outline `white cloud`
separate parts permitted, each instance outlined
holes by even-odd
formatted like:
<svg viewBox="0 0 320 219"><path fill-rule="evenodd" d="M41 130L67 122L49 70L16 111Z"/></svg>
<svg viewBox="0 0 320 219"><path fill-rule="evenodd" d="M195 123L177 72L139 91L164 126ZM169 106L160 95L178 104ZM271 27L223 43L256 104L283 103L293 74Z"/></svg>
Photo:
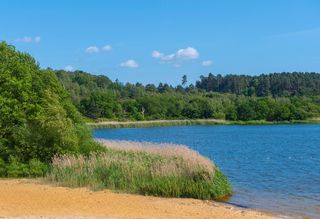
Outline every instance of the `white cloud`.
<svg viewBox="0 0 320 219"><path fill-rule="evenodd" d="M176 56L174 55L176 54L172 54L166 55L155 50L155 51L152 52L152 57L158 59L162 61L166 61L169 62L174 60Z"/></svg>
<svg viewBox="0 0 320 219"><path fill-rule="evenodd" d="M207 66L205 67L210 66L213 64L213 61L211 60L204 60L206 61L202 61L202 66Z"/></svg>
<svg viewBox="0 0 320 219"><path fill-rule="evenodd" d="M25 37L16 39L17 42L30 43L39 43L41 40L42 39L38 36L34 37L30 37L26 36Z"/></svg>
<svg viewBox="0 0 320 219"><path fill-rule="evenodd" d="M196 59L199 57L199 53L196 49L191 47L186 47L188 48L180 49L174 53L166 55L156 50L152 52L152 57L156 59L159 59L160 61L167 62L172 63L170 62L186 60Z"/></svg>
<svg viewBox="0 0 320 219"><path fill-rule="evenodd" d="M112 46L110 45L105 45L104 47L100 48L99 48L96 46L90 46L84 50L86 51L84 52L91 53L99 53L101 51L110 51L112 50Z"/></svg>
<svg viewBox="0 0 320 219"><path fill-rule="evenodd" d="M85 52L90 53L98 53L99 52L99 48L95 46L88 46L90 47L86 48Z"/></svg>
<svg viewBox="0 0 320 219"><path fill-rule="evenodd" d="M179 59L197 59L199 56L199 54L197 50L191 47L189 47L187 48L178 50L176 54L176 57Z"/></svg>
<svg viewBox="0 0 320 219"><path fill-rule="evenodd" d="M135 60L131 59L129 60L128 60L124 62L123 62L119 65L122 67L131 68L135 68L139 67L139 65Z"/></svg>
<svg viewBox="0 0 320 219"><path fill-rule="evenodd" d="M107 45L103 47L100 49L103 51L111 51L112 50L112 46L111 45Z"/></svg>
<svg viewBox="0 0 320 219"><path fill-rule="evenodd" d="M66 71L74 71L74 67L70 65L67 66L63 69Z"/></svg>

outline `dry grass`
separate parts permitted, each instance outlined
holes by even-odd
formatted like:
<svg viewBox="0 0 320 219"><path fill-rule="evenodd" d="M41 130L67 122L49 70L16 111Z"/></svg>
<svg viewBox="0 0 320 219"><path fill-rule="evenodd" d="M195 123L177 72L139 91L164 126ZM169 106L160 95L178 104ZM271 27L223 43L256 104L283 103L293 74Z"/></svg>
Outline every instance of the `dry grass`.
<svg viewBox="0 0 320 219"><path fill-rule="evenodd" d="M183 159L190 169L197 168L202 168L206 170L209 174L214 174L214 164L207 158L201 155L196 151L192 150L184 145L164 143L139 142L131 141L117 140L113 140L97 139L97 143L98 142L103 145L107 148L111 149L124 151L143 152L168 157L179 157Z"/></svg>

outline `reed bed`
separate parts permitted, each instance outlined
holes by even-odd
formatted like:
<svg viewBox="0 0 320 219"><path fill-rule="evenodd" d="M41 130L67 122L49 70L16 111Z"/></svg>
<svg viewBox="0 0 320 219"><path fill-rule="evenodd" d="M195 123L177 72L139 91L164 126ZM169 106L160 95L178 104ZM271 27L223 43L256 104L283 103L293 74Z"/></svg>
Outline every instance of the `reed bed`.
<svg viewBox="0 0 320 219"><path fill-rule="evenodd" d="M132 141L117 140L113 140L97 139L96 141L101 144L108 149L120 150L138 152L144 152L165 157L181 158L184 162L188 169L193 171L194 170L202 169L212 175L214 174L214 164L207 158L201 155L196 151L190 149L184 145L165 143L138 142Z"/></svg>
<svg viewBox="0 0 320 219"><path fill-rule="evenodd" d="M223 199L231 194L231 187L227 179L223 174L211 161L185 146L169 144L156 144L144 142L112 141L98 140L107 150L102 153L95 153L88 156L65 155L59 156L55 156L52 161L51 169L47 177L47 179L60 185L75 187L89 187L95 190L108 188L114 190L149 195L169 197L187 197L203 199Z"/></svg>

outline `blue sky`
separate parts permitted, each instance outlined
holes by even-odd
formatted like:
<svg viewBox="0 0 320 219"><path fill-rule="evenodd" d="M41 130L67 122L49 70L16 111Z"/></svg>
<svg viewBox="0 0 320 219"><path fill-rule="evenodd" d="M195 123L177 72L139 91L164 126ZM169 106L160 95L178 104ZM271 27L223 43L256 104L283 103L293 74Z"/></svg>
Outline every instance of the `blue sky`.
<svg viewBox="0 0 320 219"><path fill-rule="evenodd" d="M92 0L88 1L64 0L47 1L33 0L0 0L0 39L16 46L19 50L27 52L34 56L43 68L50 67L57 69L78 69L97 74L105 74L113 80L118 79L124 82L132 82L153 83L166 82L174 85L180 83L182 74L188 75L189 83L210 72L225 74L231 73L252 75L263 73L289 71L313 71L320 72L320 1L316 0L207 0L124 0L104 1Z"/></svg>

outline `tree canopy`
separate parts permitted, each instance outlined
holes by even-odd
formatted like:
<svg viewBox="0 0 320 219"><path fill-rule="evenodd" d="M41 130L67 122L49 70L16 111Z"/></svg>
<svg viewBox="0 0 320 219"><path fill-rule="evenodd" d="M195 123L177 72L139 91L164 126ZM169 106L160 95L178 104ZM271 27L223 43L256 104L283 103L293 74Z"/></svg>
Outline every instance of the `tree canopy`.
<svg viewBox="0 0 320 219"><path fill-rule="evenodd" d="M2 42L0 45L0 161L9 162L14 159L18 159L21 162L27 162L32 159L36 159L43 162L48 162L53 155L61 153L76 153L82 151L88 151L93 143L90 132L83 121L82 117L72 103L66 90L62 87L53 71L47 70L41 70L36 62L30 55L16 51L14 47Z"/></svg>

